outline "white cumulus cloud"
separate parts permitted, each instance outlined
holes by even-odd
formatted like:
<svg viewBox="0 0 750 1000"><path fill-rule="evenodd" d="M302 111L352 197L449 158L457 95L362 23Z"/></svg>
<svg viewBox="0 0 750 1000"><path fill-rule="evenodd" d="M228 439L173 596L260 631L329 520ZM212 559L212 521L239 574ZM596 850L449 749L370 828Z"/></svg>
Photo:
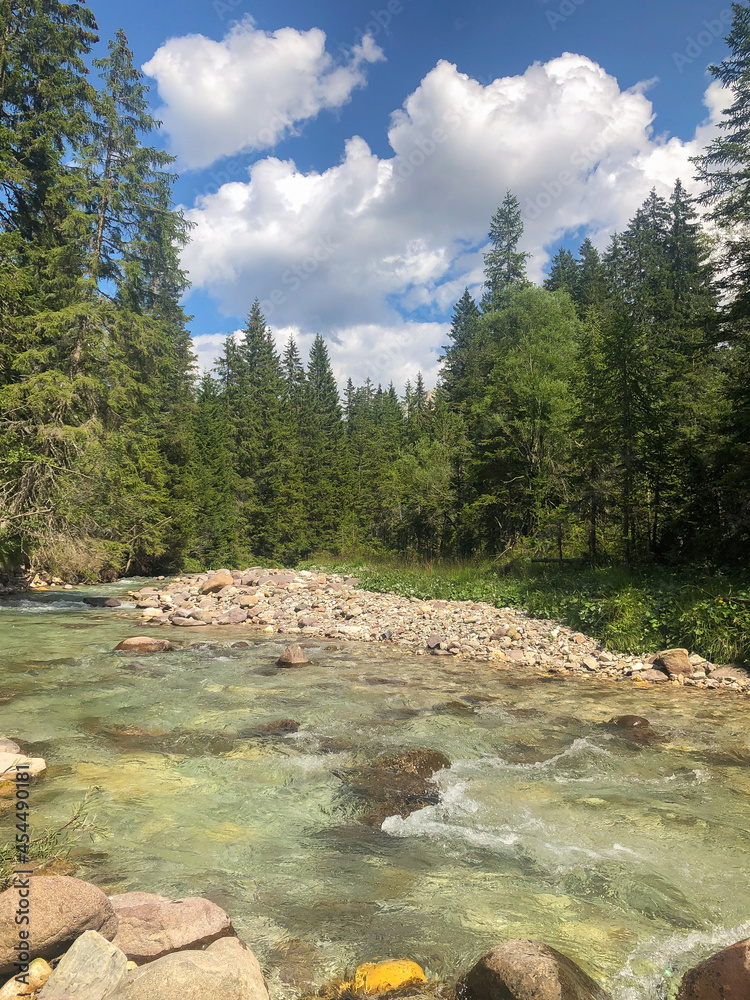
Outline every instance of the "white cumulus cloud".
<svg viewBox="0 0 750 1000"><path fill-rule="evenodd" d="M169 134L172 148L184 168L202 168L224 156L240 152L271 148L301 122L315 117L323 109L338 109L348 102L354 89L365 83L365 65L385 59L381 50L368 35L354 48L345 63L338 63L326 50L326 34L317 27L304 32L288 27L269 33L257 29L248 15L219 42L198 34L172 38L164 43L142 69L156 80L162 104L157 113Z"/></svg>
<svg viewBox="0 0 750 1000"><path fill-rule="evenodd" d="M693 189L691 158L709 139L726 97L714 83L705 95L709 115L689 140L661 135L654 128L655 111L645 84L625 91L602 67L584 56L567 53L545 64L533 64L524 74L483 84L441 60L392 116L388 135L393 155L380 159L359 136L348 140L341 161L320 172L299 170L294 162L267 156L250 167L247 179L223 185L217 193L201 197L187 215L197 225L182 260L195 286L209 291L227 316L245 313L257 294L272 325L297 328L305 335L320 330L354 371L356 352L371 343L415 345L426 371L434 367L433 346L443 337L446 317L466 284L478 291L482 280L482 253L491 216L509 187L520 199L527 224L523 248L534 254L529 275L536 280L563 234L581 229L603 246L614 230L623 228L653 187L668 195L678 177ZM403 383L400 367L413 357L407 345L382 376ZM696 122L707 115L696 107Z"/></svg>

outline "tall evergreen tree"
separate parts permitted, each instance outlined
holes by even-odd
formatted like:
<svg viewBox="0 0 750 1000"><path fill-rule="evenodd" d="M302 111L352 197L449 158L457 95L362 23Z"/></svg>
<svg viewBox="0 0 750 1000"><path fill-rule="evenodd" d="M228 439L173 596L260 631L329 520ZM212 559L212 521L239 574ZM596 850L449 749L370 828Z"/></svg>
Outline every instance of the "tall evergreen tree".
<svg viewBox="0 0 750 1000"><path fill-rule="evenodd" d="M308 397L310 413L309 442L310 463L308 473L308 506L315 545L320 548L334 548L341 543L341 527L346 515L347 480L346 457L344 451L344 430L340 399L327 348L323 336L317 335L311 348L307 375Z"/></svg>
<svg viewBox="0 0 750 1000"><path fill-rule="evenodd" d="M492 301L508 289L526 284L526 263L531 255L518 249L524 229L520 204L516 196L507 191L504 201L493 217L489 233L491 248L484 256L485 266L485 284Z"/></svg>

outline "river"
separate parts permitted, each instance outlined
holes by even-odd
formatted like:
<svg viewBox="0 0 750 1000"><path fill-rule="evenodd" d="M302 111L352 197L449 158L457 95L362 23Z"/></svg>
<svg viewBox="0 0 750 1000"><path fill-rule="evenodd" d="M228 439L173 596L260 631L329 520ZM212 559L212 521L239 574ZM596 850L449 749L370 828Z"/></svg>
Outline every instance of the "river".
<svg viewBox="0 0 750 1000"><path fill-rule="evenodd" d="M48 759L48 774L33 787L34 827L64 822L87 789L98 786L96 840L76 850L81 875L111 892L145 890L170 896L205 895L224 907L267 969L272 996L294 995L288 981L320 983L377 957L410 957L438 979L456 977L491 945L513 937L537 937L570 955L621 1000L665 997L686 967L750 932L750 888L746 860L750 813L749 699L731 694L661 685L646 689L605 682L540 679L485 663L418 657L371 644L319 642L307 667L282 671L273 666L284 639L234 628L157 631L180 646L171 653L128 657L112 651L121 638L144 633L134 608L91 609L80 600L87 592L118 597L144 580L0 600L0 734L23 739L25 751ZM416 747L439 749L454 765L436 775L436 804L373 829L357 821L364 805L352 794L349 774L383 754ZM645 746L604 723L624 713L647 716L660 740ZM286 718L300 723L299 731L265 735L261 729ZM243 638L249 648L229 648Z"/></svg>

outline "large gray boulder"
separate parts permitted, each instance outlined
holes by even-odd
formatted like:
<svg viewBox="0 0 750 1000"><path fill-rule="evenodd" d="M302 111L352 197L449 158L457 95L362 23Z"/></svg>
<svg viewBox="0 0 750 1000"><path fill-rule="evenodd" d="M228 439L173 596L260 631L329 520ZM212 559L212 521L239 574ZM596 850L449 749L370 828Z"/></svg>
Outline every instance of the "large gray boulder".
<svg viewBox="0 0 750 1000"><path fill-rule="evenodd" d="M574 962L561 953L539 941L524 939L516 939L497 946L482 957L468 974L465 980L466 993L473 1000L611 1000L608 994Z"/></svg>
<svg viewBox="0 0 750 1000"><path fill-rule="evenodd" d="M95 931L86 931L73 945L63 957L48 980L39 996L39 1000L103 1000L119 987L127 974L127 959L124 953Z"/></svg>
<svg viewBox="0 0 750 1000"><path fill-rule="evenodd" d="M110 941L117 933L117 916L107 896L98 888L84 881L68 876L41 876L27 878L30 924L20 929L28 929L35 957L47 959L59 957L71 944L87 930L94 930ZM19 938L19 926L14 922L19 905L19 886L15 886L0 894L0 976L14 972Z"/></svg>
<svg viewBox="0 0 750 1000"><path fill-rule="evenodd" d="M107 1000L269 1000L267 991L258 962L252 952L236 938L224 938L215 942L204 951L185 951L171 954L139 968L128 974L120 988Z"/></svg>
<svg viewBox="0 0 750 1000"><path fill-rule="evenodd" d="M236 935L230 919L220 907L206 899L195 897L172 900L166 897L143 892L135 892L109 897L119 922L114 944L139 965L157 960L168 954L185 950L203 948L221 938Z"/></svg>

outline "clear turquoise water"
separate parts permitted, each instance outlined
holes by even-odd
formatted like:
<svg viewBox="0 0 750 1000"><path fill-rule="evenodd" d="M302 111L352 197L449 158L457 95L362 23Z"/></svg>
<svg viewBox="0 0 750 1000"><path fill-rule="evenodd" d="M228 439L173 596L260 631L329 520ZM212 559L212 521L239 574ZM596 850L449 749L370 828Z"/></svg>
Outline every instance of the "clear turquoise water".
<svg viewBox="0 0 750 1000"><path fill-rule="evenodd" d="M0 734L19 737L49 764L48 774L35 786L33 805L36 828L68 819L72 805L92 785L101 789L97 811L101 833L82 855L82 874L111 891L144 890L170 895L206 895L222 905L268 969L275 995L293 992L272 969L291 961L316 985L372 958L409 956L440 978L457 975L491 945L518 935L540 938L571 955L622 1000L644 1000L663 994L666 969L675 977L696 960L750 933L750 886L745 859L750 818L749 701L725 693L580 681L544 682L483 664L412 656L371 645L339 643L311 650L311 666L285 672L272 666L284 642L262 634L215 629L155 631L182 644L174 653L129 657L111 652L121 638L145 632L133 609L90 610L73 591L0 602L0 689L12 698L0 705ZM373 830L356 822L363 805L350 794L347 771L389 751L428 746L448 755L454 767L437 775L439 803ZM611 716L632 713L646 716L662 740L650 747L633 743L603 725ZM295 735L241 738L237 735L289 717L301 724ZM242 638L252 641L251 649L195 649L195 641L226 643ZM96 594L122 594L129 585L101 587Z"/></svg>

